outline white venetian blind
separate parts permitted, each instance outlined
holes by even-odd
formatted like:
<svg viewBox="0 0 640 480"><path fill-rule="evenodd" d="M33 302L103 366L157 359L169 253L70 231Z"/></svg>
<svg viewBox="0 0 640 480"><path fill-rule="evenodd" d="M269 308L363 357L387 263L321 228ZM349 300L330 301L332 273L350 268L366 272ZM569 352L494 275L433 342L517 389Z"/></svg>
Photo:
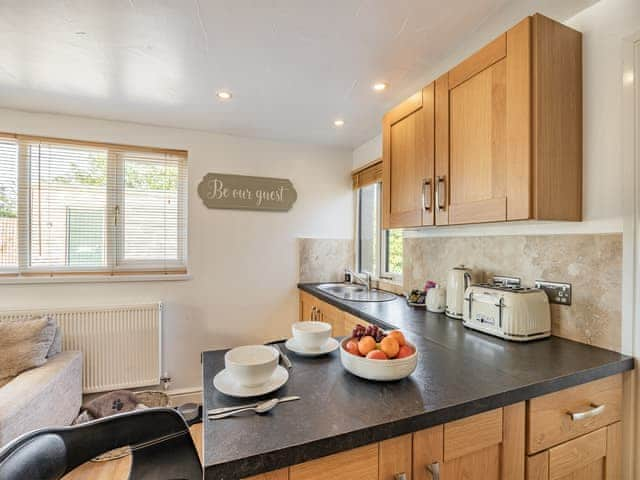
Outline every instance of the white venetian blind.
<svg viewBox="0 0 640 480"><path fill-rule="evenodd" d="M7 272L16 271L18 267L18 153L17 141L13 138L0 136L0 272Z"/></svg>
<svg viewBox="0 0 640 480"><path fill-rule="evenodd" d="M0 245L17 245L0 251L0 268L21 274L108 273L115 274L150 273L181 273L186 271L187 217L187 183L186 152L44 138L15 136L4 141L0 138L0 226ZM13 221L17 233L12 234L9 227Z"/></svg>

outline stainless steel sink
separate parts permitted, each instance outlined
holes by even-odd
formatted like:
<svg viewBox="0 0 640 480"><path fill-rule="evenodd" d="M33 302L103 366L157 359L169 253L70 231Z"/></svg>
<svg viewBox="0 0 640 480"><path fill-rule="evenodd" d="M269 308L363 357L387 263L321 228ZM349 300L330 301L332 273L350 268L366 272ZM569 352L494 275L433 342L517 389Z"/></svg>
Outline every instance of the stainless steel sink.
<svg viewBox="0 0 640 480"><path fill-rule="evenodd" d="M379 290L374 289L368 290L365 286L352 284L319 284L317 288L335 297L346 300L361 302L382 302L394 300L397 297L393 294Z"/></svg>

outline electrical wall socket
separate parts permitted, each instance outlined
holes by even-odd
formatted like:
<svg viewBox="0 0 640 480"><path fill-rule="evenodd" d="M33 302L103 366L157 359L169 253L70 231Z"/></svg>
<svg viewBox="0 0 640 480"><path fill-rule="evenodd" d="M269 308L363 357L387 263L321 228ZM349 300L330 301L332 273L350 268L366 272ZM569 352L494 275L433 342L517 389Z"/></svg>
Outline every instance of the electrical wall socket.
<svg viewBox="0 0 640 480"><path fill-rule="evenodd" d="M535 280L535 287L544 290L548 295L550 303L565 305L571 305L572 301L572 288L571 284L567 283L552 282L540 280Z"/></svg>

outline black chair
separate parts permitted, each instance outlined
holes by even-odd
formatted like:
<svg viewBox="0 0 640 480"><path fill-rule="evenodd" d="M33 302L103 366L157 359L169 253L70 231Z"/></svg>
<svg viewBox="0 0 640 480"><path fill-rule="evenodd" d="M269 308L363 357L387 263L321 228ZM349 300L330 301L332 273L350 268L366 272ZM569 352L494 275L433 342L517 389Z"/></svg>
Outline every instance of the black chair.
<svg viewBox="0 0 640 480"><path fill-rule="evenodd" d="M42 429L24 434L0 450L0 480L58 480L67 473L98 455L120 447L130 446L132 458L129 480L152 480L201 480L203 476L202 467L187 425L179 413L169 408L153 408L119 414L74 426Z"/></svg>

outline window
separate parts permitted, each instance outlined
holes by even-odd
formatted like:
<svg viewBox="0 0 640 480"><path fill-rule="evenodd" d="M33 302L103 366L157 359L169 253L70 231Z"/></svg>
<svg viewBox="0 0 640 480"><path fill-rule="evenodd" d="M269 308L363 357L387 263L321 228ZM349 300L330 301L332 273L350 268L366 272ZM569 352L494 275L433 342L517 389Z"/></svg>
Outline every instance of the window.
<svg viewBox="0 0 640 480"><path fill-rule="evenodd" d="M359 261L358 270L361 272L367 272L377 275L378 271L378 263L380 247L379 243L380 237L379 233L380 225L380 192L379 183L374 183L357 190L358 194L358 257Z"/></svg>
<svg viewBox="0 0 640 480"><path fill-rule="evenodd" d="M186 269L186 246L187 236L186 213L186 152L17 136L0 137L0 272L5 274L26 275L70 273L98 273L115 274L138 273L184 273Z"/></svg>
<svg viewBox="0 0 640 480"><path fill-rule="evenodd" d="M402 230L395 229L391 230L381 230L381 197L382 189L380 180L356 188L357 215L356 236L357 240L356 245L357 268L358 272L368 272L377 277L397 282L401 282L402 270Z"/></svg>

